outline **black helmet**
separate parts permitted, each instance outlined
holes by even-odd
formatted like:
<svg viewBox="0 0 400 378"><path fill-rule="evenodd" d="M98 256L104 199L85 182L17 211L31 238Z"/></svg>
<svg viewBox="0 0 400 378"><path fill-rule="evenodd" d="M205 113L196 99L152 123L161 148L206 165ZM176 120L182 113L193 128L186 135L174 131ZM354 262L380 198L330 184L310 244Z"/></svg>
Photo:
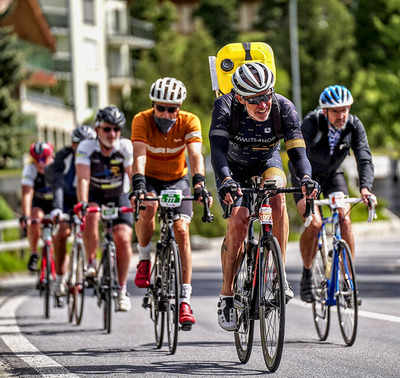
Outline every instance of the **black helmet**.
<svg viewBox="0 0 400 378"><path fill-rule="evenodd" d="M124 127L126 123L126 120L124 114L115 106L111 105L97 111L95 119L95 126L98 127L103 120L105 122L116 126L120 128Z"/></svg>
<svg viewBox="0 0 400 378"><path fill-rule="evenodd" d="M97 135L95 131L92 127L85 125L81 125L83 126L79 126L72 132L71 137L72 142L77 143L85 139L96 139Z"/></svg>

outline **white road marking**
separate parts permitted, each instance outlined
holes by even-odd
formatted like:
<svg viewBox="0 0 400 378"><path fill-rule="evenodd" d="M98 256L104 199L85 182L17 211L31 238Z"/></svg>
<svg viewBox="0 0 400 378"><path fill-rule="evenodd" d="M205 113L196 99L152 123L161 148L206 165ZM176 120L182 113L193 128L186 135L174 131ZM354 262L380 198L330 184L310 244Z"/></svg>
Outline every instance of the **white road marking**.
<svg viewBox="0 0 400 378"><path fill-rule="evenodd" d="M43 354L22 335L18 326L15 315L16 311L21 304L26 301L29 297L25 296L16 296L5 301L1 307L0 326L0 337L7 346L18 358L22 360L44 377L61 377L76 378L78 376L69 372L66 368L56 362Z"/></svg>
<svg viewBox="0 0 400 378"><path fill-rule="evenodd" d="M393 322L398 323L400 323L400 317L380 313L376 313L367 311L359 310L358 315L362 317ZM303 306L310 307L311 309L311 304L306 303L298 299L294 298L288 303L293 304L299 306ZM336 306L331 306L332 310L336 311Z"/></svg>

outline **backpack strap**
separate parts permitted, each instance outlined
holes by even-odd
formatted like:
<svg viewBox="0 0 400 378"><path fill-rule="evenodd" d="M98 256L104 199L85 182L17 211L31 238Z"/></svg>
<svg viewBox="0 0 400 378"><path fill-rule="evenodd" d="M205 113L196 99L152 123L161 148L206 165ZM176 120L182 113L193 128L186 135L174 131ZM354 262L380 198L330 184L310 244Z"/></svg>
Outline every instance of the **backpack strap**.
<svg viewBox="0 0 400 378"><path fill-rule="evenodd" d="M272 123L274 127L275 133L278 139L282 139L283 137L281 117L281 109L279 101L275 93L273 93L272 100L271 117L272 115Z"/></svg>
<svg viewBox="0 0 400 378"><path fill-rule="evenodd" d="M311 145L313 148L321 139L323 134L321 130L320 131L319 122L319 118L321 114L321 109L317 109L319 110L315 110L316 114L317 126L317 133L313 139Z"/></svg>

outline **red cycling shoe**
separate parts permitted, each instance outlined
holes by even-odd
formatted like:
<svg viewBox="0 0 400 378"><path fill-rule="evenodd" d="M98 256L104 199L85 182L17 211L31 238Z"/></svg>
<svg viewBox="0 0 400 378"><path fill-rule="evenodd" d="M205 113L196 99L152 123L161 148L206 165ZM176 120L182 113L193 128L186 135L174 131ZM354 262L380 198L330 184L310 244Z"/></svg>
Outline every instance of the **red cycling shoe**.
<svg viewBox="0 0 400 378"><path fill-rule="evenodd" d="M150 260L141 260L137 266L137 271L135 279L135 285L140 288L148 288L150 285L151 268L151 264Z"/></svg>
<svg viewBox="0 0 400 378"><path fill-rule="evenodd" d="M193 324L195 324L195 319L193 315L193 312L189 304L183 302L180 304L179 317L179 322L182 326L182 330L186 331L190 331Z"/></svg>

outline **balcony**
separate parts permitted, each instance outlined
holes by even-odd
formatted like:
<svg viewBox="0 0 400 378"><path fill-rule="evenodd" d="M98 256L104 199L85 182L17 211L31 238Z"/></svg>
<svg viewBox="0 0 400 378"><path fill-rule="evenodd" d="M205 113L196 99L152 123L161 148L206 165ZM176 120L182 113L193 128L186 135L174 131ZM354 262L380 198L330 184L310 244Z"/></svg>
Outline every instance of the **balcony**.
<svg viewBox="0 0 400 378"><path fill-rule="evenodd" d="M108 40L110 45L115 47L119 46L123 44L128 44L130 48L136 49L151 48L154 46L154 39L153 24L134 18L130 18L130 21L128 30L125 30L116 23L107 32L108 36Z"/></svg>
<svg viewBox="0 0 400 378"><path fill-rule="evenodd" d="M135 77L135 72L140 60L135 59L131 59L128 65L124 67L121 63L115 61L109 63L109 74L110 86L115 87L122 87L127 84L134 86L139 86L143 81Z"/></svg>

